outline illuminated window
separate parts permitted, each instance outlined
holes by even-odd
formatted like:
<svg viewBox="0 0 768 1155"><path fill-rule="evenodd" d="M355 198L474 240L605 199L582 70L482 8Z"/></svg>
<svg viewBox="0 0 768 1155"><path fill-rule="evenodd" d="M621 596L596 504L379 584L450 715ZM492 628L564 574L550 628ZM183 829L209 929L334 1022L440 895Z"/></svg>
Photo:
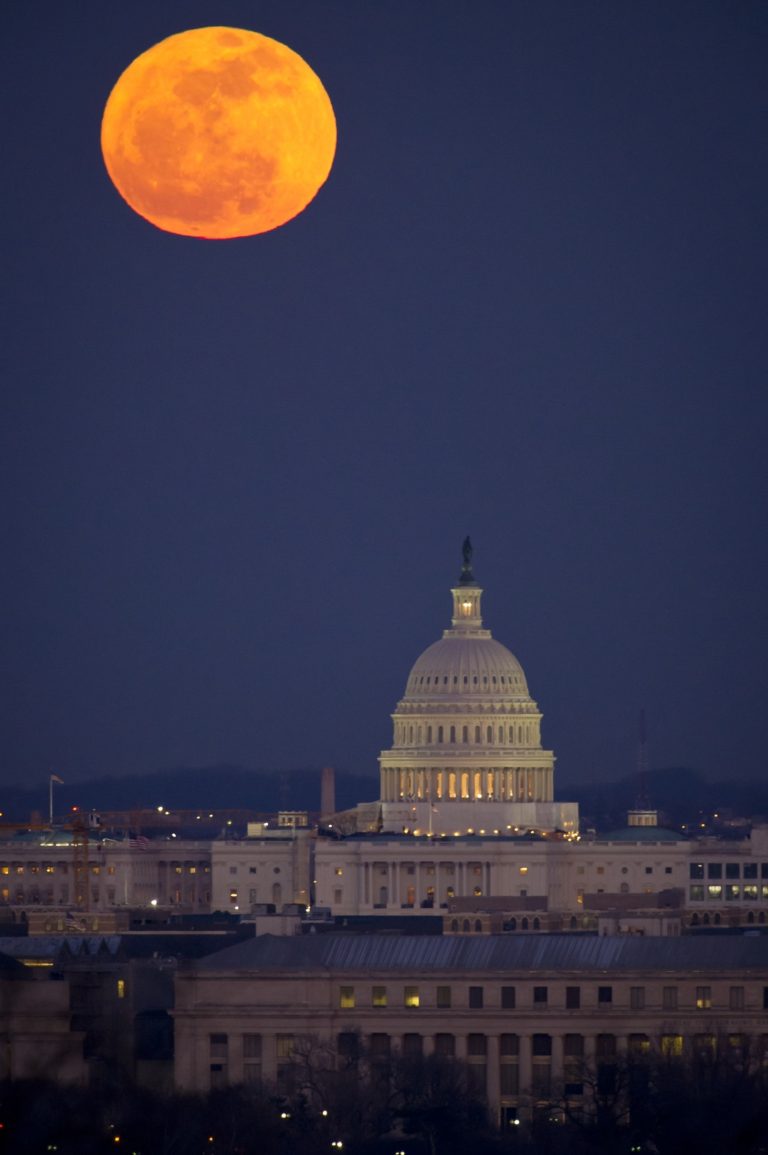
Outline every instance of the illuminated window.
<svg viewBox="0 0 768 1155"><path fill-rule="evenodd" d="M640 1056L649 1054L650 1050L650 1041L647 1035L638 1033L628 1035L628 1053L632 1056Z"/></svg>
<svg viewBox="0 0 768 1155"><path fill-rule="evenodd" d="M278 1034L276 1037L276 1056L278 1060L288 1060L293 1056L294 1038L293 1034Z"/></svg>
<svg viewBox="0 0 768 1155"><path fill-rule="evenodd" d="M666 1058L674 1058L681 1057L683 1053L683 1036L678 1034L663 1034L660 1040L661 1048L660 1046L662 1056Z"/></svg>
<svg viewBox="0 0 768 1155"><path fill-rule="evenodd" d="M410 1008L418 1008L420 1004L419 995L419 988L416 986L406 986L404 989L404 1006Z"/></svg>
<svg viewBox="0 0 768 1155"><path fill-rule="evenodd" d="M709 899L722 900L723 889L722 884L707 884L707 895Z"/></svg>
<svg viewBox="0 0 768 1155"><path fill-rule="evenodd" d="M126 984L124 979L117 979L117 997L121 999L125 998L126 992Z"/></svg>
<svg viewBox="0 0 768 1155"><path fill-rule="evenodd" d="M343 986L340 988L339 999L339 1006L343 1009L353 1009L355 1006L355 994L353 986Z"/></svg>
<svg viewBox="0 0 768 1155"><path fill-rule="evenodd" d="M372 1007L387 1007L387 988L384 986L374 986L372 989Z"/></svg>
<svg viewBox="0 0 768 1155"><path fill-rule="evenodd" d="M338 876L342 876L343 874L343 868L341 867L336 867L334 871L335 875Z"/></svg>
<svg viewBox="0 0 768 1155"><path fill-rule="evenodd" d="M708 1009L712 1007L711 987L707 986L697 986L695 1002L697 1009Z"/></svg>

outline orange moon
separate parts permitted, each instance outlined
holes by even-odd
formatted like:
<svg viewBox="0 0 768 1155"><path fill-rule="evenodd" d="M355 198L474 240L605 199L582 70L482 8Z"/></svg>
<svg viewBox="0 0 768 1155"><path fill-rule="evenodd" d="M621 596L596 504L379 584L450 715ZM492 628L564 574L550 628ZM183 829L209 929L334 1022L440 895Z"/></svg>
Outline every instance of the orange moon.
<svg viewBox="0 0 768 1155"><path fill-rule="evenodd" d="M102 120L101 145L106 168L119 193L136 212L163 230L187 236L222 239L252 235L275 229L300 213L314 197L330 172L336 148L336 124L332 104L319 78L301 57L283 44L252 31L223 27L208 27L181 32L162 41L135 59L119 78L108 99Z"/></svg>

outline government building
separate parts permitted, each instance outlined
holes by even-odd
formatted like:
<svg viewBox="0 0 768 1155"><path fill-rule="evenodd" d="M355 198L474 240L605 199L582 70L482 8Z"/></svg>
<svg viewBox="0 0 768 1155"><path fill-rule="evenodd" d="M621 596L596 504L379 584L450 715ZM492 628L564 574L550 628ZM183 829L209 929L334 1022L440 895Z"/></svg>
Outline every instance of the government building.
<svg viewBox="0 0 768 1155"><path fill-rule="evenodd" d="M5 984L5 1075L28 1074L45 1054L67 1054L55 1077L87 1083L97 1057L106 1069L117 1057L93 1052L94 1040L109 1038L100 1016L120 1017L124 1068L200 1093L231 1083L261 1082L287 1096L301 1084L301 1064L318 1045L331 1063L351 1062L359 1050L375 1068L402 1057L459 1060L501 1127L529 1117L541 1104L582 1100L585 1071L615 1068L621 1056L741 1055L747 1064L768 1050L768 828L756 825L741 842L689 838L660 826L652 809L630 812L626 827L600 836L581 834L577 804L556 800L553 751L542 747L541 716L519 661L484 626L468 540L452 598L451 625L413 664L393 714L393 745L381 753L379 798L340 812L326 804L317 823L289 812L217 837L180 838L169 815L144 838L98 821L16 830L0 840L0 914L16 934L0 938L0 985ZM141 935L180 933L185 918L200 928L206 918L225 920L225 930L204 931L192 954L178 945L143 950ZM146 1032L156 1021L166 1032L161 1049Z"/></svg>

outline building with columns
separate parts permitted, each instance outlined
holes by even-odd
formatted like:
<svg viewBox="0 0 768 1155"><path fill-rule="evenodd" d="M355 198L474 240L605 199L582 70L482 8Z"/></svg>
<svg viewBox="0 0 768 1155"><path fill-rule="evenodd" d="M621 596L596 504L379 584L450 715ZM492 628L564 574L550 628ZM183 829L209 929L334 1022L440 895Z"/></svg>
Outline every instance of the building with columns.
<svg viewBox="0 0 768 1155"><path fill-rule="evenodd" d="M453 611L450 628L417 659L409 674L404 695L393 714L393 746L380 755L380 823L383 831L423 831L434 835L524 828L578 832L578 808L576 803L557 803L554 799L554 754L542 748L540 728L542 715L531 696L522 667L514 655L484 628L481 610L482 590L474 579L471 562L472 548L467 538L460 578L452 591Z"/></svg>
<svg viewBox="0 0 768 1155"><path fill-rule="evenodd" d="M229 1083L264 1081L280 1091L301 1085L302 1073L295 1065L320 1041L346 1060L357 1046L366 1051L372 1061L437 1053L466 1062L475 1088L486 1096L493 1113L502 1125L544 1103L568 1099L576 1110L583 1099L585 1072L616 1064L624 1055L682 1056L720 1048L765 1053L768 1042L768 938L725 937L713 939L671 938L490 935L483 938L326 935L287 939L261 935L178 970L174 1016L176 1039L175 1080L178 1088L199 1093Z"/></svg>

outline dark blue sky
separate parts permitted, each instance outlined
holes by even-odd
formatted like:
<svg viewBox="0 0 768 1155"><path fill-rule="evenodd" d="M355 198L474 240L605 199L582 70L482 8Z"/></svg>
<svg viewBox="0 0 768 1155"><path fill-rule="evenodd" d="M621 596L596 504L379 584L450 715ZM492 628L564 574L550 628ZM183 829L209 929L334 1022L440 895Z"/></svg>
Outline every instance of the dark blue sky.
<svg viewBox="0 0 768 1155"><path fill-rule="evenodd" d="M618 777L635 769L638 710L647 709L650 766L692 765L714 776L762 776L765 756L766 547L768 6L761 0L251 0L24 0L3 13L3 238L2 557L3 653L0 775L7 782L43 780L52 766L67 780L227 761L255 767L336 766L374 775L410 665L447 623L464 534L472 535L487 624L523 663L564 783ZM329 181L306 212L279 231L239 241L204 242L160 232L131 212L110 185L99 152L100 113L116 78L138 53L172 33L212 23L252 28L287 43L318 71L336 108L340 144Z"/></svg>

